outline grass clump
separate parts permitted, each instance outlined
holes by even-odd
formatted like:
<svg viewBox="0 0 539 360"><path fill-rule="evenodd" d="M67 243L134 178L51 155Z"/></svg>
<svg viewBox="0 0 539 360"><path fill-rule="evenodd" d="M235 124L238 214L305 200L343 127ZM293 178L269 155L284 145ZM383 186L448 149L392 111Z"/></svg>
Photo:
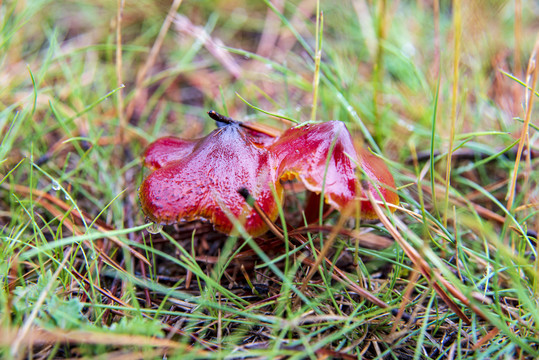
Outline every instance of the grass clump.
<svg viewBox="0 0 539 360"><path fill-rule="evenodd" d="M538 138L535 105L537 45L533 2L346 2L340 3L247 1L95 2L88 4L48 0L27 2L6 1L0 4L0 242L0 353L6 358L130 357L135 358L320 358L355 359L538 358L539 285L537 252L538 210ZM208 223L192 223L156 228L147 223L138 205L137 190L144 176L139 154L156 137L172 134L191 139L206 134L213 125L204 116L212 108L237 119L256 121L284 129L287 123L259 112L255 108L297 121L338 119L346 122L354 137L386 160L398 184L401 205L394 214L380 208L379 220L365 222L332 212L318 225L300 229L309 195L295 183L285 184L286 198L278 224L289 224L284 235L268 234L258 239L217 234ZM333 242L328 252L320 253L326 242Z"/></svg>

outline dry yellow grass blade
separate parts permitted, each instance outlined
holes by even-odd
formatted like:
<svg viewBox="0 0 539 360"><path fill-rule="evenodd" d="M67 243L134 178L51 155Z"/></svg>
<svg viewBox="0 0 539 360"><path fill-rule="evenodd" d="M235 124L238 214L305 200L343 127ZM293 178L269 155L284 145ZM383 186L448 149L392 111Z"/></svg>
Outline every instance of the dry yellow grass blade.
<svg viewBox="0 0 539 360"><path fill-rule="evenodd" d="M443 214L443 223L445 227L447 224L447 220L449 196L451 173L451 167L455 133L455 129L457 114L457 101L458 93L459 71L460 47L462 28L462 23L461 4L460 0L456 0L453 2L454 10L453 20L454 24L454 43L453 66L453 81L451 109L451 115L450 120L451 120L449 140L449 145L446 163L445 188L445 196Z"/></svg>
<svg viewBox="0 0 539 360"><path fill-rule="evenodd" d="M9 345L18 339L22 345L27 346L43 345L59 343L94 344L117 346L143 346L164 347L174 349L184 349L199 355L208 354L203 350L195 350L188 345L171 340L158 338L135 335L114 334L109 332L67 331L61 329L47 330L35 327L30 329L22 338L19 338L19 329L15 328L8 329L4 328L0 329L0 345Z"/></svg>
<svg viewBox="0 0 539 360"><path fill-rule="evenodd" d="M514 200L516 184L521 157L525 143L528 143L528 157L530 156L528 136L529 127L534 100L535 98L534 93L536 86L539 72L539 68L536 63L537 59L537 54L539 51L539 36L538 36L528 63L526 75L526 114L522 128L517 152L512 175L511 178L511 184L508 193L507 205L506 207L510 212L512 209Z"/></svg>

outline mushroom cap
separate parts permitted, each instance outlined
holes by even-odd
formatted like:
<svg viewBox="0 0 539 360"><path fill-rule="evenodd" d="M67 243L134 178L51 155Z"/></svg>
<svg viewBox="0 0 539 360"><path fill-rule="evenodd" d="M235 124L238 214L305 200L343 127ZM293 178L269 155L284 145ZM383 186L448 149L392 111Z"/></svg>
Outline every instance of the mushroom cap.
<svg viewBox="0 0 539 360"><path fill-rule="evenodd" d="M144 165L149 168L155 170L160 168L174 161L182 159L191 153L197 142L196 140L187 140L172 136L160 138L149 145L145 151L144 158Z"/></svg>
<svg viewBox="0 0 539 360"><path fill-rule="evenodd" d="M287 130L270 146L270 150L275 154L279 166L278 173L280 177L290 178L295 177L299 178L310 191L319 193L323 191L327 202L339 210L355 198L357 190L357 177L355 173L355 165L349 156L357 160L357 155L349 133L344 124L338 120L320 123L305 123Z"/></svg>
<svg viewBox="0 0 539 360"><path fill-rule="evenodd" d="M275 186L277 196L282 199L282 188L277 180L275 159L264 147L257 143L237 124L229 124L211 132L208 136L193 142L192 151L186 155L189 145L180 141L161 141L154 146L150 145L146 153L146 163L150 158L151 164L157 163L162 166L149 175L141 185L139 191L142 208L146 215L154 222L165 224L202 219L208 220L214 224L216 230L228 233L232 232L233 226L227 214L241 220L250 235L255 236L263 233L268 229L263 221L238 192L238 188L246 188L271 220L275 220L278 214L277 203L273 197L271 186ZM165 156L167 161L155 160L156 155L163 153L166 148L172 152Z"/></svg>
<svg viewBox="0 0 539 360"><path fill-rule="evenodd" d="M393 178L384 162L363 148L357 152L350 134L343 122L337 121L329 121L320 123L312 122L302 124L285 131L269 148L275 155L279 165L278 174L280 178L299 178L309 190L318 193L323 193L327 203L340 210L350 205L359 206L363 218L372 219L377 217L373 207L369 200L364 195L358 179L361 175L357 169L358 164L369 180L367 188L376 200L384 200L396 206L399 202L398 196L393 190L395 186Z"/></svg>

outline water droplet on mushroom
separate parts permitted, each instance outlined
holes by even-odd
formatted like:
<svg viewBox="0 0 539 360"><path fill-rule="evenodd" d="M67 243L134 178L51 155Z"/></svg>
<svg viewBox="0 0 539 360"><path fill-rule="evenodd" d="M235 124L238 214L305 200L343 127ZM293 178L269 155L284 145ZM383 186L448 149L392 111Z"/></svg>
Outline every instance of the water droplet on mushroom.
<svg viewBox="0 0 539 360"><path fill-rule="evenodd" d="M60 190L61 188L60 184L57 181L53 180L52 183L52 189L56 191Z"/></svg>
<svg viewBox="0 0 539 360"><path fill-rule="evenodd" d="M163 225L155 223L152 223L148 228L147 226L147 231L152 234L156 234L160 232L162 230L163 226Z"/></svg>

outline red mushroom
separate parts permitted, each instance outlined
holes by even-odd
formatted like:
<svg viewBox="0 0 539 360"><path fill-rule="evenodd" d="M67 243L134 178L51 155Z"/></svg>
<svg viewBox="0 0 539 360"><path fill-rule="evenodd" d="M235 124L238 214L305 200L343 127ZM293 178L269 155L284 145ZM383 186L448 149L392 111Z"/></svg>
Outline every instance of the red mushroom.
<svg viewBox="0 0 539 360"><path fill-rule="evenodd" d="M356 204L362 193L356 170L358 164L371 180L369 188L375 198L381 200L378 191L387 202L397 205L398 197L392 190L394 186L393 178L381 160L365 151L357 154L350 135L344 124L338 121L302 124L287 130L279 137L275 139L248 126L210 111L210 115L221 126L202 139L194 140L184 140L172 137L159 138L147 148L144 155L144 165L155 170L142 183L139 192L143 211L152 221L162 224L196 220L209 220L218 231L230 233L234 227L228 216L233 216L243 222L246 230L251 236L258 236L267 231L267 226L255 211L249 206L237 190L246 189L273 222L279 212L271 188L282 201L282 187L279 180L296 177L302 181L309 190L320 193L323 189L325 200L337 209L341 209L350 204ZM369 201L362 198L360 204L363 217L372 218L376 216Z"/></svg>
<svg viewBox="0 0 539 360"><path fill-rule="evenodd" d="M244 227L254 236L264 233L267 229L262 219L245 202L242 196L236 191L240 188L246 188L257 200L262 209L267 213L270 218L275 219L278 213L277 206L272 194L271 183L275 186L278 196L282 196L282 188L277 180L275 160L255 135L247 132L236 122L230 121L203 138L193 141L186 141L175 138L159 139L148 147L145 154L145 166L158 168L147 177L141 185L139 190L142 209L151 220L157 223L165 224L202 219L211 221L217 230L227 233L232 231L233 225L226 214L245 220Z"/></svg>
<svg viewBox="0 0 539 360"><path fill-rule="evenodd" d="M367 181L369 190L377 201L384 198L387 202L395 205L399 202L397 194L391 190L395 187L393 178L382 160L363 149L358 156L349 132L343 122L335 121L318 123L314 122L305 123L287 130L268 149L275 154L277 158L279 178L299 178L311 192L323 193L327 203L340 210L349 205L356 204L354 200L362 194L358 180L357 165L360 165L365 174L371 181ZM377 217L370 201L363 196L360 203L362 217L370 219ZM377 189L381 192L382 198L379 195Z"/></svg>

